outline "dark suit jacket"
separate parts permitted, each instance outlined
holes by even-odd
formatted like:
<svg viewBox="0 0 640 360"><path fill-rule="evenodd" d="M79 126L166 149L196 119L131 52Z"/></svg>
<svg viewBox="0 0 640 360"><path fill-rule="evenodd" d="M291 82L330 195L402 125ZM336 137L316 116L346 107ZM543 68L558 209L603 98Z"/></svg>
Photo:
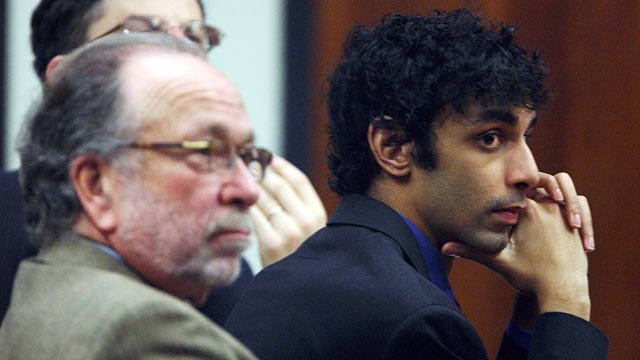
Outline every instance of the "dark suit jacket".
<svg viewBox="0 0 640 360"><path fill-rule="evenodd" d="M35 254L35 249L29 246L26 240L27 236L25 230L23 210L17 171L0 173L0 289L0 324L9 305L13 282L19 262L24 258Z"/></svg>
<svg viewBox="0 0 640 360"><path fill-rule="evenodd" d="M486 359L487 355L479 335L454 302L429 281L427 269L414 236L406 224L396 212L382 203L362 196L352 195L344 199L326 227L311 237L294 254L262 270L250 284L227 320L226 328L262 359ZM539 316L530 356L537 359L553 359L555 355L565 359L605 359L608 346L606 337L590 323L568 314L550 313ZM507 341L501 349L500 359L526 358L526 351Z"/></svg>
<svg viewBox="0 0 640 360"><path fill-rule="evenodd" d="M13 282L19 262L26 257L35 255L36 251L27 241L23 208L17 171L0 173L0 324L9 305ZM226 287L215 289L200 311L213 321L220 325L224 323L231 309L241 294L243 290L253 277L252 272L247 262L242 259L242 270L238 279L232 284Z"/></svg>

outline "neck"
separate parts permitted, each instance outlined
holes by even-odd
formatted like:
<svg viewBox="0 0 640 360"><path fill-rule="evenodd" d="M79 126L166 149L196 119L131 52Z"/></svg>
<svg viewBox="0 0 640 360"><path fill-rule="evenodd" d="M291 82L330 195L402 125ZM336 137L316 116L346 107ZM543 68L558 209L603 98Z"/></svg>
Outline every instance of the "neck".
<svg viewBox="0 0 640 360"><path fill-rule="evenodd" d="M437 249L441 249L441 245L422 219L418 212L412 205L414 203L412 193L412 191L403 191L404 187L396 181L391 184L387 183L393 179L378 178L372 184L367 194L367 196L382 202L389 206L410 220L421 232L427 236ZM453 265L454 257L442 255L443 261L447 274L449 274Z"/></svg>
<svg viewBox="0 0 640 360"><path fill-rule="evenodd" d="M73 226L73 230L80 235L105 245L111 247L107 237L102 234L86 217L80 215L80 217Z"/></svg>

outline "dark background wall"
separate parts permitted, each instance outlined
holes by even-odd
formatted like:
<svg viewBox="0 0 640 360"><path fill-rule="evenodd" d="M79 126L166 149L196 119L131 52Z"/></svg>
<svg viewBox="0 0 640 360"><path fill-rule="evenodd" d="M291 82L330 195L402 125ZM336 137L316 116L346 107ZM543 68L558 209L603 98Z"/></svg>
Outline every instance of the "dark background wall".
<svg viewBox="0 0 640 360"><path fill-rule="evenodd" d="M640 213L640 197L637 192L640 182L640 159L639 151L640 126L640 2L620 0L559 1L555 0L497 1L307 0L314 17L300 26L312 29L308 68L311 89L306 91L311 113L306 148L289 147L287 152L309 154L308 159L301 159L331 213L339 200L328 190L325 158L327 117L324 102L326 76L340 55L343 41L349 28L356 23L370 24L387 12L427 13L434 8L447 9L465 5L481 9L488 17L505 21L517 27L519 41L531 50L540 49L543 57L550 66L550 84L557 98L541 115L541 120L534 133L535 139L532 146L541 170L550 173L565 171L571 174L580 192L589 198L595 225L597 250L589 255L592 303L592 320L609 335L611 342L610 359L636 359L640 351L640 226L636 218ZM452 282L463 309L477 327L491 354L495 354L503 331L508 321L513 291L496 275L476 264L460 260L453 267ZM289 81L308 82L298 77ZM291 112L288 121L297 121Z"/></svg>

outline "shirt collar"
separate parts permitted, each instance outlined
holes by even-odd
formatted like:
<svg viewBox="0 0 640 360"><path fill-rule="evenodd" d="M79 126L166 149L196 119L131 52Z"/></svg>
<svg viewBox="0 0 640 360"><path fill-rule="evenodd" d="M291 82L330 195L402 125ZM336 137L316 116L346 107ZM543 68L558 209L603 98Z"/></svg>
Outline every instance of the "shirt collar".
<svg viewBox="0 0 640 360"><path fill-rule="evenodd" d="M418 229L418 227L407 218L401 214L400 214L411 230L420 248L424 260L428 269L430 281L444 292L454 303L458 304L452 289L448 280L448 276L442 257L443 256L438 250L432 241Z"/></svg>
<svg viewBox="0 0 640 360"><path fill-rule="evenodd" d="M94 241L90 241L91 244L101 250L120 261L124 262L124 260L120 254L113 249L101 243Z"/></svg>

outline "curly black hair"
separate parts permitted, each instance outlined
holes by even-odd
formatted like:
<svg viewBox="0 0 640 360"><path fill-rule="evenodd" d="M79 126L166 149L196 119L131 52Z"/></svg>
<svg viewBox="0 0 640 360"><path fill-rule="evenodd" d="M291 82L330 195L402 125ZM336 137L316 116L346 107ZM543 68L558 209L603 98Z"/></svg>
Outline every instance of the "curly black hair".
<svg viewBox="0 0 640 360"><path fill-rule="evenodd" d="M69 53L86 42L88 30L92 23L97 20L103 15L102 0L41 0L32 14L31 21L31 46L34 57L33 66L40 80L44 81L47 66L51 59L57 55ZM197 0L204 19L204 8L201 0Z"/></svg>
<svg viewBox="0 0 640 360"><path fill-rule="evenodd" d="M449 12L437 11L431 16L392 14L383 17L379 25L372 28L359 25L351 30L347 38L343 56L329 77L328 105L330 141L328 163L332 176L329 182L331 189L341 196L353 193L364 194L381 169L370 151L367 136L368 125L393 126L405 135L398 141L414 143L414 156L419 166L432 170L436 165L433 136L434 120L449 107L462 114L472 105L507 107L518 106L536 109L551 96L543 84L547 69L536 50L531 56L514 42L515 28L504 24L497 25L481 18L467 8ZM393 119L393 121L375 121L381 119Z"/></svg>

